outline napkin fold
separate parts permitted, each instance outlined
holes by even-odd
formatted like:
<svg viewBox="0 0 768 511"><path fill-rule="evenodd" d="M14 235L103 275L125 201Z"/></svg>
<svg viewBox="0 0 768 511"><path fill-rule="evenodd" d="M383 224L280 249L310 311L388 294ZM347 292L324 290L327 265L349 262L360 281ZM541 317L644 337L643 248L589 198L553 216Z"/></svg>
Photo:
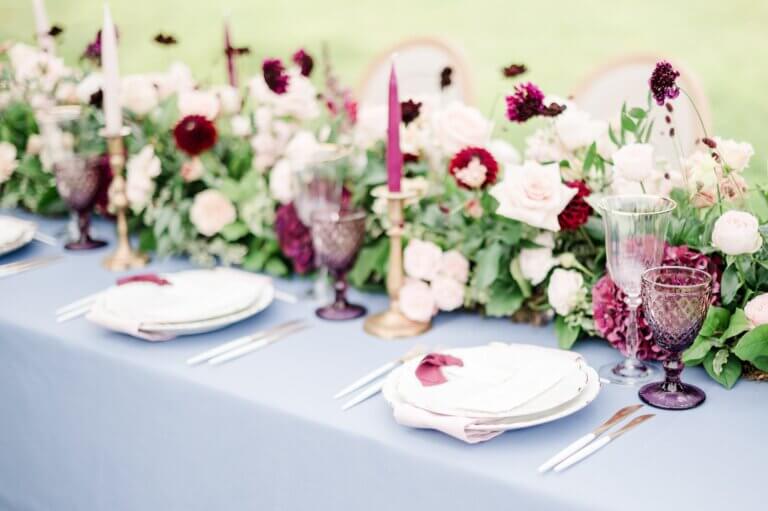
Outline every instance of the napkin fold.
<svg viewBox="0 0 768 511"><path fill-rule="evenodd" d="M435 353L434 352L426 355L419 364L414 373L423 386L430 386L439 385L444 383L448 380L443 373L441 368L444 366L458 366L463 367L463 361L456 357L447 354Z"/></svg>
<svg viewBox="0 0 768 511"><path fill-rule="evenodd" d="M481 419L436 414L401 401L392 403L395 422L403 426L421 429L434 429L467 443L474 444L490 440L503 433L503 431L480 431L468 430L468 427L483 423Z"/></svg>
<svg viewBox="0 0 768 511"><path fill-rule="evenodd" d="M94 307L89 312L85 318L110 330L111 330L149 341L166 341L174 338L175 335L163 333L148 332L141 330L142 323L138 320L123 318L106 312L100 307Z"/></svg>
<svg viewBox="0 0 768 511"><path fill-rule="evenodd" d="M157 285L162 286L171 285L170 281L156 274L152 273L147 273L143 274L140 274L124 277L117 279L116 284L120 286L132 283L140 282L144 282L153 283Z"/></svg>

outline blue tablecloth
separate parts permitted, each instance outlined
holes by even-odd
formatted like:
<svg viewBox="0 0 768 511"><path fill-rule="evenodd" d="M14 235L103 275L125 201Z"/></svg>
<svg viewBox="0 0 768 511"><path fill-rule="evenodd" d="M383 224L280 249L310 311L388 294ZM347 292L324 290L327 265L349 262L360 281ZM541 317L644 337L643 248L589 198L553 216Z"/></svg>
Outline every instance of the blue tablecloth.
<svg viewBox="0 0 768 511"><path fill-rule="evenodd" d="M153 344L109 332L82 320L55 324L53 309L110 285L116 277L98 264L109 249L85 253L66 253L64 259L43 269L0 280L0 510L74 510L404 510L627 510L672 509L687 510L758 509L762 506L768 449L768 385L741 381L730 393L708 379L701 368L686 370L685 378L708 392L704 406L687 412L664 412L564 474L538 475L535 467L571 441L590 430L622 406L637 402L636 389L607 386L593 404L569 418L539 427L507 433L487 443L470 446L436 432L408 429L395 424L387 405L379 396L345 413L331 397L338 389L417 343L464 346L500 341L555 345L553 331L460 313L440 315L429 334L407 341L383 341L364 334L361 320L335 324L314 319L312 302L290 305L276 301L265 313L219 332ZM183 363L187 357L244 333L293 318L311 319L312 328L225 366L190 368ZM594 367L618 358L617 353L600 341L588 341L576 347ZM1 263L60 250L35 243L14 254L0 258ZM151 270L166 271L189 267L184 260L153 262ZM309 285L306 281L278 281L279 287L302 295ZM375 311L385 306L384 297L352 294ZM63 228L62 221L39 221L49 234ZM98 223L97 234L111 239L110 226Z"/></svg>

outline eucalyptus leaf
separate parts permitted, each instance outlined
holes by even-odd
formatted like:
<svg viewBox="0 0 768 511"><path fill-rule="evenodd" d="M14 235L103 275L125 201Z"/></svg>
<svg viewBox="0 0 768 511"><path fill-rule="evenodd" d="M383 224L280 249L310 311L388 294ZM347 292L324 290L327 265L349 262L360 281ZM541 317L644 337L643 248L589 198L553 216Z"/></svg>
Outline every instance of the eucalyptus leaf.
<svg viewBox="0 0 768 511"><path fill-rule="evenodd" d="M502 243L496 242L480 251L477 258L477 266L474 279L474 285L478 288L486 288L491 286L496 279L499 273L499 264L503 251Z"/></svg>
<svg viewBox="0 0 768 511"><path fill-rule="evenodd" d="M555 320L555 330L559 347L562 349L571 349L580 334L580 328L569 325L562 316L557 316Z"/></svg>

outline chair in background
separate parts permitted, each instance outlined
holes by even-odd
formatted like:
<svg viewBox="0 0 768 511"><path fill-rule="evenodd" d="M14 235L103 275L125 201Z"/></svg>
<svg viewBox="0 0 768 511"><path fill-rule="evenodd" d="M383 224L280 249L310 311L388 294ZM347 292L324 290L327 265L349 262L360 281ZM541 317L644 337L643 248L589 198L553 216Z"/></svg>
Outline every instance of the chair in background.
<svg viewBox="0 0 768 511"><path fill-rule="evenodd" d="M584 79L574 90L573 99L578 106L596 118L607 120L615 125L619 122L619 114L622 104L626 101L628 108L635 106L646 107L649 88L648 82L656 63L663 58L650 55L621 56L597 68ZM694 147L696 140L703 136L701 125L695 110L688 99L682 93L673 103L676 135L684 155L690 154ZM654 145L657 155L675 163L678 157L673 141L669 136L669 125L663 121L667 111L652 101L652 115L655 120L650 142ZM709 103L697 78L680 63L670 60L672 64L681 74L677 82L695 101L707 130L711 133L711 117Z"/></svg>
<svg viewBox="0 0 768 511"><path fill-rule="evenodd" d="M450 44L435 38L415 38L400 42L374 59L364 75L358 90L358 97L361 104L386 104L388 95L388 85L392 54L397 53L396 66L400 98L435 96L442 95L443 99L449 101L454 99L470 104L473 98L471 76L467 62L461 51ZM441 90L441 74L448 66L451 70L451 85Z"/></svg>

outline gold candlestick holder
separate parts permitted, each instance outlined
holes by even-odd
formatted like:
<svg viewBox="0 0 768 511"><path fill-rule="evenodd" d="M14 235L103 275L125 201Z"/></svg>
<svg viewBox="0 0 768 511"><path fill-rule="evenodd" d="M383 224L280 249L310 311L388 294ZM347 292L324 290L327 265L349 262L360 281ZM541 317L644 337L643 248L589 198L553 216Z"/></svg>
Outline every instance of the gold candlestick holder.
<svg viewBox="0 0 768 511"><path fill-rule="evenodd" d="M402 239L404 219L404 204L406 200L418 197L418 193L405 191L397 192L392 192L388 190L374 190L373 195L387 200L388 214L390 225L387 231L390 241L389 264L386 283L387 290L390 300L389 308L382 312L368 317L364 323L364 330L371 335L386 339L412 337L426 332L431 326L429 322L419 322L408 319L401 311L399 303L399 295L404 282Z"/></svg>
<svg viewBox="0 0 768 511"><path fill-rule="evenodd" d="M110 167L114 175L108 192L110 205L114 208L116 219L117 246L114 252L103 260L103 266L110 271L123 271L145 266L149 260L148 256L134 251L131 245L128 231L127 218L128 199L126 193L126 181L124 175L124 170L126 162L123 138L131 132L126 126L118 132L113 134L102 132L101 135L106 138Z"/></svg>

